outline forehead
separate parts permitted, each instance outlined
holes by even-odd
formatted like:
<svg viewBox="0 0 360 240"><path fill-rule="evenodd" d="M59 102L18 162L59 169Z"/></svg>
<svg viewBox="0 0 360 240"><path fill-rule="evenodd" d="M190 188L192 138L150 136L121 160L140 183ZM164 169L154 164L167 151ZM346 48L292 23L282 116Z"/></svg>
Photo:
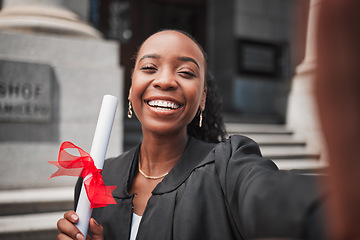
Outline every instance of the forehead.
<svg viewBox="0 0 360 240"><path fill-rule="evenodd" d="M192 57L202 65L206 64L205 63L204 55L196 43L184 34L174 31L163 31L165 32L160 32L153 35L148 38L142 45L137 56L139 60L143 55L150 54L157 54L161 56L181 56Z"/></svg>

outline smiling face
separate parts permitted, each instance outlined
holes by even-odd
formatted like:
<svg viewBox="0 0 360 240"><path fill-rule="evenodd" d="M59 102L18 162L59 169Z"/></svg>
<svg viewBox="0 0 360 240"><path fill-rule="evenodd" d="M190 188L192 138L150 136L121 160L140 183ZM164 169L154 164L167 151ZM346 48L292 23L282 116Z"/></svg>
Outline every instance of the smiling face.
<svg viewBox="0 0 360 240"><path fill-rule="evenodd" d="M180 131L186 135L186 127L191 121L199 109L203 111L205 107L206 92L205 83L205 62L204 55L195 42L185 35L175 31L163 31L153 35L146 40L141 47L138 53L132 78L132 84L129 95L129 99L132 103L135 112L142 125L143 131L148 131L163 135L172 134Z"/></svg>

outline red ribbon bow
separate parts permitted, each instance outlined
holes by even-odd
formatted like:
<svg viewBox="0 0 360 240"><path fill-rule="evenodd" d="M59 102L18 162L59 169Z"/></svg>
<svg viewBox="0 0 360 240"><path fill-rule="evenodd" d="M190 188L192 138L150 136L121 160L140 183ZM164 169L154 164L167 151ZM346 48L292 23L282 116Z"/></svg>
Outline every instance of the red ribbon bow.
<svg viewBox="0 0 360 240"><path fill-rule="evenodd" d="M77 176L85 178L90 175L84 182L84 183L88 198L91 204L91 208L105 207L108 204L116 204L111 192L117 187L115 186L105 186L101 173L102 171L101 169L97 169L91 156L86 152L72 143L70 142L63 142L60 147L58 161L49 161L49 163L54 165L60 168L54 173L53 173L49 179L58 176ZM66 150L67 149L76 148L80 154L80 156L76 156L69 153Z"/></svg>

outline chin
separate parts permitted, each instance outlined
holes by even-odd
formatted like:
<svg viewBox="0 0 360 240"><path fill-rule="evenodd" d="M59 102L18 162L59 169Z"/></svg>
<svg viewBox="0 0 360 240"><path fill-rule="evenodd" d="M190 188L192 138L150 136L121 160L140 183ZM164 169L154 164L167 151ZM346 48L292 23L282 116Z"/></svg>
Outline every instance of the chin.
<svg viewBox="0 0 360 240"><path fill-rule="evenodd" d="M186 135L186 127L182 128L184 129L179 129L177 124L176 126L173 121L171 124L165 124L161 123L149 125L142 130L148 131L154 134L161 136L174 136L179 134L183 131Z"/></svg>

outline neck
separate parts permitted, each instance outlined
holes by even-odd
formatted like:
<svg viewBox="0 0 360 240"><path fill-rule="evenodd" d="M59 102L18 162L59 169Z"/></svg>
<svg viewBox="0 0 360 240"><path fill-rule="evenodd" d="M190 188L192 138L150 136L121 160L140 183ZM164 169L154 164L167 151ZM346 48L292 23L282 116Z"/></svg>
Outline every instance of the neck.
<svg viewBox="0 0 360 240"><path fill-rule="evenodd" d="M188 137L186 133L182 133L174 135L168 136L156 136L153 134L149 134L143 133L143 139L142 144L140 149L141 153L141 167L144 172L149 175L158 176L170 171L175 165L182 155L185 149L186 145L188 141Z"/></svg>

